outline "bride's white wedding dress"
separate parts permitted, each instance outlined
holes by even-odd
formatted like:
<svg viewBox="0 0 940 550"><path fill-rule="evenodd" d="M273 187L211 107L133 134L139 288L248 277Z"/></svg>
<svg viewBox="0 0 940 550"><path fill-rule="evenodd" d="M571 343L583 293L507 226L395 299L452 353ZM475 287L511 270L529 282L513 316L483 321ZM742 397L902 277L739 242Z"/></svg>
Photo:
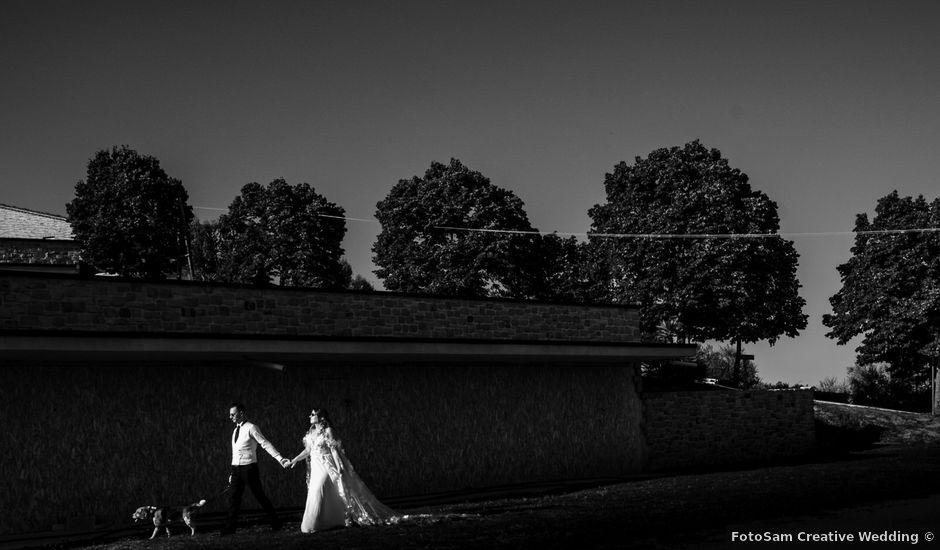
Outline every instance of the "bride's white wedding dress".
<svg viewBox="0 0 940 550"><path fill-rule="evenodd" d="M309 454L307 458L308 472L308 491L305 509L301 524L301 532L308 533L338 527L353 523L364 525L395 522L399 519L394 510L383 504L376 498L357 474L345 455L340 441L335 439L331 428L309 431L302 440Z"/></svg>

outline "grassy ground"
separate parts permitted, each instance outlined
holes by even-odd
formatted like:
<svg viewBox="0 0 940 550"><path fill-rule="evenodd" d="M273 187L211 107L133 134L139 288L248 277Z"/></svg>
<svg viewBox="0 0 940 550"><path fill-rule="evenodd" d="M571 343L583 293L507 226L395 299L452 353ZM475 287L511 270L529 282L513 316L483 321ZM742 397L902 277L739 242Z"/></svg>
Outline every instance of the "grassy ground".
<svg viewBox="0 0 940 550"><path fill-rule="evenodd" d="M430 515L389 526L349 528L309 535L300 534L295 515L281 532L269 532L265 526L247 526L231 537L219 537L216 531L152 541L144 540L145 531L113 541L88 547L92 550L143 550L285 548L289 549L488 548L721 548L735 526L793 525L814 517L819 530L834 513L849 523L865 522L869 527L880 528L872 517L885 502L940 494L940 451L937 420L929 416L817 403L817 415L821 444L819 454L801 462L756 465L735 469L690 471L583 488L554 494L543 494L531 487L529 496L490 494L485 500L458 502L402 510ZM854 515L859 506L868 506L869 516Z"/></svg>
<svg viewBox="0 0 940 550"><path fill-rule="evenodd" d="M817 401L814 409L818 421L829 427L842 429L846 431L862 433L867 432L880 443L887 444L913 445L924 444L940 444L940 418L927 414L890 410L878 408Z"/></svg>

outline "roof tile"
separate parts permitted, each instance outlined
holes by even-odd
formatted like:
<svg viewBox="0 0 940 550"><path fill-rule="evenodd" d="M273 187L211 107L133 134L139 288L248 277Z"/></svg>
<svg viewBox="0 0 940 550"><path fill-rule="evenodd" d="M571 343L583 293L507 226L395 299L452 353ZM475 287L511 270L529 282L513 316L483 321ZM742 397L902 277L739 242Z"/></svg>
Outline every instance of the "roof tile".
<svg viewBox="0 0 940 550"><path fill-rule="evenodd" d="M70 224L64 216L35 211L3 204L0 204L0 238L15 239L37 239L74 240L74 238Z"/></svg>

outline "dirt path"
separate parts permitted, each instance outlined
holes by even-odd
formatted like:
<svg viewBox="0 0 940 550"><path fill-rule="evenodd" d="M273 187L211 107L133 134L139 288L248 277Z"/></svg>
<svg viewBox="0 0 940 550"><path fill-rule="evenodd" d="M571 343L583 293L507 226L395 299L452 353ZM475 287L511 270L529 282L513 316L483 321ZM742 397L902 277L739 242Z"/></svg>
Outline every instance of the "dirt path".
<svg viewBox="0 0 940 550"><path fill-rule="evenodd" d="M352 528L309 535L300 534L295 523L275 534L261 527L243 529L233 537L219 538L215 533L150 542L136 538L95 546L96 550L133 549L138 550L286 548L291 549L375 549L398 548L437 549L504 548L723 548L731 545L731 532L823 533L833 529L855 532L866 525L875 530L933 531L938 525L933 519L940 493L940 447L890 445L836 457L732 471L692 472L532 498L500 498L410 510L435 514L432 519L412 521L388 527ZM735 541L734 548L766 547L765 543Z"/></svg>

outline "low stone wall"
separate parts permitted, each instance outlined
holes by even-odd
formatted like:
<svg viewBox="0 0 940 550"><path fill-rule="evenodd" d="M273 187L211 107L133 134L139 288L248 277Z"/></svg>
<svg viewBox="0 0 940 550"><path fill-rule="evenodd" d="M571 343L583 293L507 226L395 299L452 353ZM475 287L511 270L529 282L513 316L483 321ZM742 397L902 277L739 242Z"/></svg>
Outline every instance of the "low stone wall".
<svg viewBox="0 0 940 550"><path fill-rule="evenodd" d="M477 300L379 292L332 292L298 288L241 286L182 281L150 282L117 279L5 273L0 274L0 330L50 330L249 335L359 337L488 339L625 343L639 342L638 309L632 307L564 305L501 299Z"/></svg>
<svg viewBox="0 0 940 550"><path fill-rule="evenodd" d="M74 241L27 239L0 239L0 263L19 264L62 265L71 266L77 264L80 258L80 252L78 248L78 244Z"/></svg>
<svg viewBox="0 0 940 550"><path fill-rule="evenodd" d="M647 470L660 470L753 462L805 455L812 452L815 441L813 390L782 390L778 391L701 391L652 393L644 394L644 426L647 450Z"/></svg>

